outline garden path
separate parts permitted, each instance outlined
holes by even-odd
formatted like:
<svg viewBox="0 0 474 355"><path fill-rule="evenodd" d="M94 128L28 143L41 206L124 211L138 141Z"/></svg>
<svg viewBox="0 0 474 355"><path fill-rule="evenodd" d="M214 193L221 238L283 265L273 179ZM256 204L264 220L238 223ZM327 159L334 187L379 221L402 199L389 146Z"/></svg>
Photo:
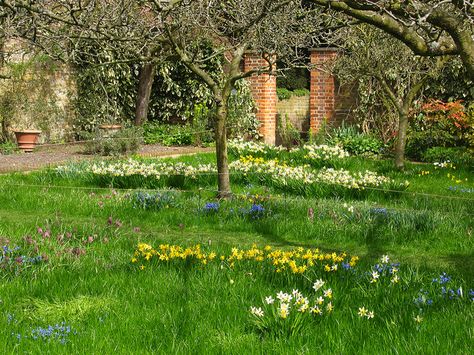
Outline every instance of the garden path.
<svg viewBox="0 0 474 355"><path fill-rule="evenodd" d="M98 156L82 154L83 147L78 144L62 145L50 145L37 148L33 153L21 153L9 155L0 155L0 173L5 173L19 171L29 171L58 165L66 162L93 159L97 159ZM204 152L212 152L215 148L187 147L167 147L159 145L143 145L137 155L148 157L173 157ZM108 159L108 157L102 157L102 159Z"/></svg>

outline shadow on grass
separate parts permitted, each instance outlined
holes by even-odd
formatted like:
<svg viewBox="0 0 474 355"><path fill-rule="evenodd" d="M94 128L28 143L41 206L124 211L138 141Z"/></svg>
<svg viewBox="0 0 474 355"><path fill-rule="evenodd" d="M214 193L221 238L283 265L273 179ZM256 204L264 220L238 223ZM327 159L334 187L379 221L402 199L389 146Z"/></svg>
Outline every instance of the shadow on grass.
<svg viewBox="0 0 474 355"><path fill-rule="evenodd" d="M448 261L453 267L457 273L463 277L466 281L474 282L474 252L467 254L451 254L443 258Z"/></svg>

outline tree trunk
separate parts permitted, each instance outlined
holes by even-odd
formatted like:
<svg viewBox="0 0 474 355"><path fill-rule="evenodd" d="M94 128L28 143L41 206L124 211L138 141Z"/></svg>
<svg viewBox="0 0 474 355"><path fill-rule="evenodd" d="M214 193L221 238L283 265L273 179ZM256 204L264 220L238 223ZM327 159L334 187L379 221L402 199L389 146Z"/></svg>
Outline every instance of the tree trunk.
<svg viewBox="0 0 474 355"><path fill-rule="evenodd" d="M155 72L155 65L151 63L145 63L141 68L139 78L138 91L136 104L135 119L135 125L139 126L146 122L148 113L149 103Z"/></svg>
<svg viewBox="0 0 474 355"><path fill-rule="evenodd" d="M228 163L227 148L226 125L228 111L227 110L227 100L222 100L217 104L216 123L215 132L217 164L218 172L218 198L227 198L231 196L230 181Z"/></svg>
<svg viewBox="0 0 474 355"><path fill-rule="evenodd" d="M454 39L457 45L460 50L460 56L470 78L474 79L474 39L468 29L464 29L459 32L458 36L453 36Z"/></svg>
<svg viewBox="0 0 474 355"><path fill-rule="evenodd" d="M407 134L408 122L408 110L403 110L399 112L399 122L398 135L396 144L395 149L395 166L400 170L404 169L404 164L405 150Z"/></svg>

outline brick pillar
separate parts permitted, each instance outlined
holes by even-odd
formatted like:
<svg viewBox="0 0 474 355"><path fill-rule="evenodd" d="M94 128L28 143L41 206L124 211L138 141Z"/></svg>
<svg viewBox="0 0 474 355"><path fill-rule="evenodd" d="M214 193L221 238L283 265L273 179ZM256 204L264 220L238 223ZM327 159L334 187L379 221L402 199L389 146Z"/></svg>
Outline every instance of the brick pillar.
<svg viewBox="0 0 474 355"><path fill-rule="evenodd" d="M317 48L310 51L311 70L310 91L310 129L312 133L317 133L321 124L326 118L329 122L334 116L336 92L334 77L325 71L324 68L324 64L335 59L338 53L337 49L333 48Z"/></svg>
<svg viewBox="0 0 474 355"><path fill-rule="evenodd" d="M261 124L260 128L260 132L262 135L265 143L275 145L276 129L276 123L277 111L276 106L277 102L276 85L276 76L267 74L254 74L249 79L253 96L257 106L258 110L256 115ZM258 54L253 52L247 52L244 57L243 66L243 71L246 72L253 69L266 67L268 65L267 61Z"/></svg>

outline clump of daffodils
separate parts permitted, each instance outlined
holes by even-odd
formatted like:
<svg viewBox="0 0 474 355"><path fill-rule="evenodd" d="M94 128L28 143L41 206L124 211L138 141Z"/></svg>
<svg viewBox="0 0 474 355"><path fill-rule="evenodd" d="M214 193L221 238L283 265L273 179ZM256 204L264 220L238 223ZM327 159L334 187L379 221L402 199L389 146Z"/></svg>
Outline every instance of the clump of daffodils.
<svg viewBox="0 0 474 355"><path fill-rule="evenodd" d="M285 163L281 162L277 159L266 160L263 158L249 155L247 156L241 156L239 160L230 163L229 168L234 171L245 174L255 174L268 177L275 183L284 186L290 182L303 184L307 185L312 184L318 184L322 183L332 185L338 185L350 189L361 189L365 187L379 187L393 183L393 179L379 175L373 171L358 172L354 174L348 171L343 169L323 168L318 171L311 169L309 165L289 166Z"/></svg>
<svg viewBox="0 0 474 355"><path fill-rule="evenodd" d="M237 156L242 156L250 154L269 155L275 155L283 151L287 150L285 147L272 145L267 144L263 142L245 141L242 139L235 139L233 140L229 140L227 144L229 152Z"/></svg>
<svg viewBox="0 0 474 355"><path fill-rule="evenodd" d="M278 159L267 159L250 155L242 155L240 159L229 164L231 172L245 175L250 174L256 175L261 179L266 179L271 183L281 187L286 187L291 184L296 186L325 184L336 185L349 189L362 189L366 187L393 187L394 181L371 171L352 173L343 169L323 168L319 170L314 170L307 164L292 166ZM200 176L217 174L217 167L212 164L205 164L193 165L181 162L171 162L159 161L151 163L130 159L126 161L94 163L83 168L83 172L102 177L124 177L137 176L159 180L171 176L182 176L192 179L196 179ZM323 146L306 146L308 150L308 156L321 156L323 160L330 157L342 156L346 154L338 148L320 148ZM64 175L69 173L68 166L57 167L58 174ZM400 188L406 188L407 184L402 184Z"/></svg>
<svg viewBox="0 0 474 355"><path fill-rule="evenodd" d="M307 273L311 271L315 271L319 272L323 270L332 273L336 272L340 269L338 265L346 264L354 267L359 259L357 256L350 257L345 253L323 253L318 249L312 249L299 247L287 250L275 249L271 246L267 246L260 248L255 245L247 249L242 249L234 247L229 254L221 254L219 257L216 252L210 251L204 251L199 244L189 247L184 247L177 245L162 244L155 249L151 245L144 243L139 243L137 248L134 253L131 262L140 265L153 261L161 263L165 263L175 262L180 263L189 262L203 265L207 265L213 262L219 262L222 267L228 267L234 269L240 267L250 267L268 270L278 273L299 274Z"/></svg>
<svg viewBox="0 0 474 355"><path fill-rule="evenodd" d="M170 262L174 260L183 261L189 260L205 265L214 260L217 255L215 252L211 252L207 253L201 250L201 246L198 244L194 246L186 248L176 245L162 244L155 250L151 245L144 243L139 243L136 250L133 255L131 262L143 265L142 263L154 260L161 262Z"/></svg>
<svg viewBox="0 0 474 355"><path fill-rule="evenodd" d="M296 288L289 292L280 291L274 295L270 295L264 298L262 307L250 306L250 312L253 323L260 330L280 334L296 334L313 319L329 315L333 311L334 307L332 301L333 293L331 288L324 288L325 282L322 280L318 280L313 284L314 293L309 295L305 295Z"/></svg>
<svg viewBox="0 0 474 355"><path fill-rule="evenodd" d="M172 163L168 162L162 162L150 163L142 162L137 160L129 159L130 160L112 163L108 162L101 162L92 164L88 169L89 172L95 175L116 177L133 176L152 177L156 179L160 179L163 176L181 175L192 178L197 178L198 175L203 174L217 173L217 168L210 164L200 164L196 166L180 162L176 162Z"/></svg>
<svg viewBox="0 0 474 355"><path fill-rule="evenodd" d="M369 273L369 283L375 284L379 282L383 282L383 280L390 280L390 284L398 284L400 281L399 273L399 269L400 263L391 263L389 255L384 255L380 258L380 262L374 265Z"/></svg>
<svg viewBox="0 0 474 355"><path fill-rule="evenodd" d="M269 145L262 142L245 141L242 139L236 139L228 141L228 148L231 153L237 156L243 156L252 155L267 158L276 156L281 152L286 151L293 155L304 156L305 159L313 161L328 161L336 159L342 159L348 157L349 153L342 148L338 146L321 145L307 144L302 147L290 149L280 146Z"/></svg>
<svg viewBox="0 0 474 355"><path fill-rule="evenodd" d="M450 169L450 168L455 170L456 168L456 166L449 160L445 160L447 161L439 162L434 162L433 165L435 168L436 169Z"/></svg>
<svg viewBox="0 0 474 355"><path fill-rule="evenodd" d="M302 150L306 152L305 158L312 160L321 161L329 161L335 159L342 159L349 156L349 153L342 148L338 146L318 145L304 145Z"/></svg>

